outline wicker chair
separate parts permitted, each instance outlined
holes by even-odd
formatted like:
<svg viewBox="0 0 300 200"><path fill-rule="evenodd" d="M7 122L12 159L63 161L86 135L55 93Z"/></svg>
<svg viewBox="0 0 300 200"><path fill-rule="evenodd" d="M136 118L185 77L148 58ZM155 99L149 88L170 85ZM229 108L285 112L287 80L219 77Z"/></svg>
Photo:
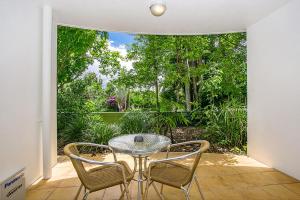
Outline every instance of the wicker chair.
<svg viewBox="0 0 300 200"><path fill-rule="evenodd" d="M200 193L202 199L205 200L201 190L195 171L200 160L202 153L206 151L209 147L209 142L204 140L199 140L197 141L193 141L180 143L171 145L168 149L166 159L156 160L150 162L148 167L144 174L147 179L147 182L144 195L144 199L147 199L147 196L150 185L152 184L155 190L161 199L164 199L163 194L163 185L166 185L180 189L184 192L186 199L190 200L189 193L192 181L195 180L198 189ZM176 157L168 158L169 153L171 148L172 148L184 145L196 145L200 145L199 149L195 152ZM160 193L156 187L155 182L162 184ZM186 164L191 157L193 160L190 166Z"/></svg>
<svg viewBox="0 0 300 200"><path fill-rule="evenodd" d="M93 160L92 157L95 156L95 151L88 150L90 148L103 149L107 151L109 148L109 146L90 143L72 143L64 146L64 153L70 158L73 165L81 182L81 185L76 195L75 199L77 199L80 193L83 186L84 186L84 195L83 199L87 199L87 196L91 193L97 191L114 186L120 185L121 191L121 195L120 200L124 195L125 192L128 200L130 198L128 186L134 175L132 171L129 167L127 163L123 161L117 161L116 156L113 152L115 162L102 162L97 160ZM83 157L84 154L79 154L79 149L85 149L85 152L91 153L91 156L87 158ZM87 169L86 165L91 167L92 166L97 166L93 168ZM122 184L125 188L123 189Z"/></svg>

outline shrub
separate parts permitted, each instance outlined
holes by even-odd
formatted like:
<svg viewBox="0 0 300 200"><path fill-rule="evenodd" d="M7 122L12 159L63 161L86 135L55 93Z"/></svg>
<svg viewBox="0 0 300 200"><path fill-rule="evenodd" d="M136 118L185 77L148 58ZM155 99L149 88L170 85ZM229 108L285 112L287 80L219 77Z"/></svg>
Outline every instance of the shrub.
<svg viewBox="0 0 300 200"><path fill-rule="evenodd" d="M93 123L89 123L89 125L88 129L84 131L84 136L83 140L87 142L90 142L100 144L107 144L110 139L120 134L120 129L118 125L114 124L107 124L103 122L91 122Z"/></svg>
<svg viewBox="0 0 300 200"><path fill-rule="evenodd" d="M154 113L146 112L128 112L130 113L126 113L120 120L120 125L121 133L123 134L142 133L147 133L154 132Z"/></svg>
<svg viewBox="0 0 300 200"><path fill-rule="evenodd" d="M86 120L86 116L82 113L58 113L58 117L57 115L58 121L58 136L59 148L63 147L66 144L73 142L78 142L82 140L82 133L87 127Z"/></svg>
<svg viewBox="0 0 300 200"><path fill-rule="evenodd" d="M218 107L213 104L209 106L204 110L204 114L206 129L207 132L204 135L204 137L213 143L226 147L237 147L243 150L243 146L247 143L247 112L245 106L237 101L233 100L226 102Z"/></svg>
<svg viewBox="0 0 300 200"><path fill-rule="evenodd" d="M190 121L187 116L186 113L176 112L164 112L162 113L156 113L155 120L155 124L156 132L161 133L159 134L167 135L167 133L169 133L171 138L172 143L174 143L173 131L171 130L179 126L186 126L190 124Z"/></svg>

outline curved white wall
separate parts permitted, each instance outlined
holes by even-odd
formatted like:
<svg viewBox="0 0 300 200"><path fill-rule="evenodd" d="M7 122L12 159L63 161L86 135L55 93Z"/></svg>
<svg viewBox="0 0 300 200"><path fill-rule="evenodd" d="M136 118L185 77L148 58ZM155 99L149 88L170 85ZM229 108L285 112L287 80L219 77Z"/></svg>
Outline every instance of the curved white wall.
<svg viewBox="0 0 300 200"><path fill-rule="evenodd" d="M256 159L299 179L300 179L300 161L299 157L300 149L300 48L300 1L294 0L257 23L249 27L247 31L248 35L248 152L251 157Z"/></svg>
<svg viewBox="0 0 300 200"><path fill-rule="evenodd" d="M8 0L0 2L0 95L0 182L21 168L25 167L26 186L30 185L44 173L44 177L50 177L51 168L56 162L57 147L56 142L56 34L56 27L52 23L51 14L45 25L44 29L49 31L46 40L48 48L45 55L48 57L46 66L43 70L42 58L43 44L42 40L43 28L42 16L43 6L41 2L33 0ZM42 133L42 124L43 125L47 138L44 143L48 145L43 154ZM47 158L44 162L48 167L43 172L43 158ZM43 80L48 82L42 90ZM42 108L42 96L47 97L43 99L45 104ZM44 69L47 70L44 77L41 76ZM43 113L43 109L46 111L47 119ZM44 119L46 123L42 123Z"/></svg>
<svg viewBox="0 0 300 200"><path fill-rule="evenodd" d="M3 179L22 167L26 167L25 176L26 174L26 185L30 184L42 174L41 128L40 124L41 120L41 90L42 40L42 9L33 1L22 1L10 0L10 1L0 1L0 58L0 153L0 177Z"/></svg>

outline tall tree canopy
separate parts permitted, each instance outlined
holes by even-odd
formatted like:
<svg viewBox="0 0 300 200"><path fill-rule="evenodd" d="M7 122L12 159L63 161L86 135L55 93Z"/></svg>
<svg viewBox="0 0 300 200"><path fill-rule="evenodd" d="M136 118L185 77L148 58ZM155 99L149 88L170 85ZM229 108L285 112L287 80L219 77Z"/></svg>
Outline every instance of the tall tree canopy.
<svg viewBox="0 0 300 200"><path fill-rule="evenodd" d="M133 126L139 125L150 130L160 130L170 131L172 136L172 131L178 124L186 125L193 121L194 125L205 126L210 141L231 147L235 146L242 147L246 142L246 112L245 108L246 102L246 33L190 36L135 35L134 42L127 49L127 55L121 54L112 47L106 32L58 26L57 57L58 95L57 101L58 115L58 141L62 146L66 143L76 141L88 141L105 142L122 129L123 134L131 130L140 130ZM122 125L113 127L105 125L98 113L105 111L142 111L143 115L133 112L132 116L127 118L127 122ZM121 66L126 61L132 62L132 67ZM143 111L158 111L153 116ZM88 68L93 64L93 70ZM94 72L96 66L99 68ZM150 125L154 129L149 129Z"/></svg>

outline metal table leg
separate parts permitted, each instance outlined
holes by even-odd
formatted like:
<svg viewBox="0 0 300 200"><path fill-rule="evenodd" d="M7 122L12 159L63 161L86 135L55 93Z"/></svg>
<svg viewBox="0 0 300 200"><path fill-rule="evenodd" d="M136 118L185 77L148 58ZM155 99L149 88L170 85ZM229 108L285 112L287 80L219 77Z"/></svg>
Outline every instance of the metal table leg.
<svg viewBox="0 0 300 200"><path fill-rule="evenodd" d="M140 156L137 158L139 159L139 163L138 176L138 195L137 199L140 200L142 200L143 192L143 178L142 163L142 159L144 159Z"/></svg>

